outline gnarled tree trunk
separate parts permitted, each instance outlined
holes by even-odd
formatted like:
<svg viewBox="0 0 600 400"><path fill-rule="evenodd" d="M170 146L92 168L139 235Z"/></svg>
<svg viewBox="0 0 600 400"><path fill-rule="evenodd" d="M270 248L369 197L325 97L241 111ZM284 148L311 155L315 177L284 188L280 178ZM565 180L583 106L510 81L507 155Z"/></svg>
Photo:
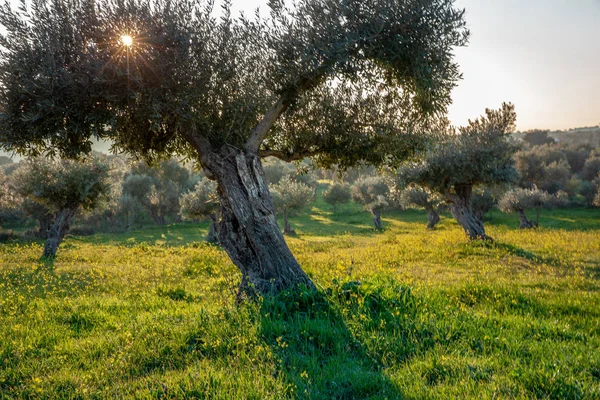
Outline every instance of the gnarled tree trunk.
<svg viewBox="0 0 600 400"><path fill-rule="evenodd" d="M235 148L227 145L221 151L202 154L202 163L208 177L217 181L221 210L221 217L217 229L220 243L236 266L241 270L242 278L239 295L253 297L257 294L265 294L303 284L313 288L314 284L303 271L287 246L276 219L272 198L265 181L262 165L258 155Z"/></svg>
<svg viewBox="0 0 600 400"><path fill-rule="evenodd" d="M534 228L538 226L538 224L536 221L530 220L527 217L523 209L518 210L520 222L520 229L529 229Z"/></svg>
<svg viewBox="0 0 600 400"><path fill-rule="evenodd" d="M48 231L48 237L43 250L43 256L49 258L54 258L58 248L64 237L68 231L73 217L78 207L72 207L60 210L57 214L54 223Z"/></svg>
<svg viewBox="0 0 600 400"><path fill-rule="evenodd" d="M482 239L485 240L493 240L485 232L484 225L482 221L478 218L473 211L471 203L472 186L470 185L455 186L455 194L451 194L447 193L446 195L451 204L451 213L458 223L462 226L470 240Z"/></svg>
<svg viewBox="0 0 600 400"><path fill-rule="evenodd" d="M426 208L427 215L428 219L427 229L432 230L430 229L434 229L434 228L440 220L440 216L438 211L432 207L430 208Z"/></svg>

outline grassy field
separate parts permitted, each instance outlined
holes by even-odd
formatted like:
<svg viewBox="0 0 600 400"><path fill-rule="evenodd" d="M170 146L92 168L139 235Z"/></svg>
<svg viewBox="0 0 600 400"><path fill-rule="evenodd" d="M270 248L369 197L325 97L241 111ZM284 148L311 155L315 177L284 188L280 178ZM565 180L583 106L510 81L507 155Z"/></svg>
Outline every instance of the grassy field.
<svg viewBox="0 0 600 400"><path fill-rule="evenodd" d="M0 399L24 398L309 399L419 399L478 398L600 399L600 210L564 210L543 213L538 230L517 231L518 218L493 212L487 226L494 243L469 243L455 222L446 217L435 232L425 231L425 214L414 210L384 214L385 231L373 231L369 215L354 205L344 206L336 216L319 200L308 215L291 220L298 236L288 239L290 248L321 289L318 293L285 293L258 303L236 305L234 293L240 276L221 249L198 242L206 232L206 225L183 224L148 228L124 234L66 238L54 263L40 263L41 243L0 244Z"/></svg>

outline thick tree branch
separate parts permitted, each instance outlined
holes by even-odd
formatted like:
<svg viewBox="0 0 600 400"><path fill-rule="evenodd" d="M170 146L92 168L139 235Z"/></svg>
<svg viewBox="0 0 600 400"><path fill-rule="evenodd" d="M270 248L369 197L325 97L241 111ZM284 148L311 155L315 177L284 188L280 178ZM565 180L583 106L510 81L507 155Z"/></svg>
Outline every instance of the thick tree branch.
<svg viewBox="0 0 600 400"><path fill-rule="evenodd" d="M290 103L289 96L282 96L277 102L265 115L245 144L245 149L249 152L254 153L258 153L261 144L264 139L279 117L288 107Z"/></svg>

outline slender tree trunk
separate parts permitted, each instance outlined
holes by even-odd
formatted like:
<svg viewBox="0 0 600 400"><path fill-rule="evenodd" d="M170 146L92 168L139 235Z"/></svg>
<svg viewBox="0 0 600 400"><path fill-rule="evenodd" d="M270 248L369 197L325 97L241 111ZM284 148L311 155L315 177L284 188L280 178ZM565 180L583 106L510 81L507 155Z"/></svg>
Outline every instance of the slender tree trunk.
<svg viewBox="0 0 600 400"><path fill-rule="evenodd" d="M216 213L210 216L211 222L210 224L208 233L205 239L206 242L211 243L215 243L215 244L219 242L217 230L218 218L218 213Z"/></svg>
<svg viewBox="0 0 600 400"><path fill-rule="evenodd" d="M66 208L59 211L54 222L54 223L48 232L48 237L43 250L43 256L49 258L55 258L57 250L64 237L68 231L73 217L78 207L73 207L71 208Z"/></svg>
<svg viewBox="0 0 600 400"><path fill-rule="evenodd" d="M528 219L523 209L518 210L520 222L520 229L529 229L534 228L537 226L537 222Z"/></svg>
<svg viewBox="0 0 600 400"><path fill-rule="evenodd" d="M314 285L301 268L289 249L276 220L272 198L264 178L264 174L259 155L228 146L217 152L201 154L202 163L208 177L217 181L221 210L221 217L217 229L220 243L243 275L239 293L241 297L274 292L302 284L314 289Z"/></svg>
<svg viewBox="0 0 600 400"><path fill-rule="evenodd" d="M427 229L431 230L434 229L437 224L440 220L440 216L438 211L432 207L426 209L428 220Z"/></svg>
<svg viewBox="0 0 600 400"><path fill-rule="evenodd" d="M381 211L379 208L375 208L372 210L373 218L373 222L375 226L378 230L381 230L382 228L381 215Z"/></svg>
<svg viewBox="0 0 600 400"><path fill-rule="evenodd" d="M462 226L470 240L475 240L479 239L488 240L492 240L485 232L483 221L479 220L473 211L471 203L472 186L468 185L454 187L456 194L446 194L451 203L451 213L458 223Z"/></svg>
<svg viewBox="0 0 600 400"><path fill-rule="evenodd" d="M295 235L295 231L291 228L291 224L289 222L289 218L287 213L285 212L283 213L284 225L284 229L283 234L286 235Z"/></svg>

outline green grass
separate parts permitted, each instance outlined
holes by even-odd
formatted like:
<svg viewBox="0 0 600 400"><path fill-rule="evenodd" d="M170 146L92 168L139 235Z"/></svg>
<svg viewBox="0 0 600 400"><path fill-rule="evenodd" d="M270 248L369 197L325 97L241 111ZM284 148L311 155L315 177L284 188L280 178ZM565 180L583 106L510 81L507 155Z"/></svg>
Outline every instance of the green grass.
<svg viewBox="0 0 600 400"><path fill-rule="evenodd" d="M183 224L148 228L124 234L66 238L54 263L40 263L41 243L0 244L0 398L62 398L362 399L481 398L600 399L600 210L564 210L542 213L539 230L517 231L518 218L495 211L486 226L495 243L469 243L453 220L445 216L436 232L425 231L425 214L414 210L384 214L385 231L377 232L372 227L369 215L353 204L342 206L336 216L319 198L308 214L291 220L298 235L287 240L302 265L320 287L320 292L285 293L256 303L237 305L234 294L240 275L221 249L200 242L206 233L206 225Z"/></svg>

